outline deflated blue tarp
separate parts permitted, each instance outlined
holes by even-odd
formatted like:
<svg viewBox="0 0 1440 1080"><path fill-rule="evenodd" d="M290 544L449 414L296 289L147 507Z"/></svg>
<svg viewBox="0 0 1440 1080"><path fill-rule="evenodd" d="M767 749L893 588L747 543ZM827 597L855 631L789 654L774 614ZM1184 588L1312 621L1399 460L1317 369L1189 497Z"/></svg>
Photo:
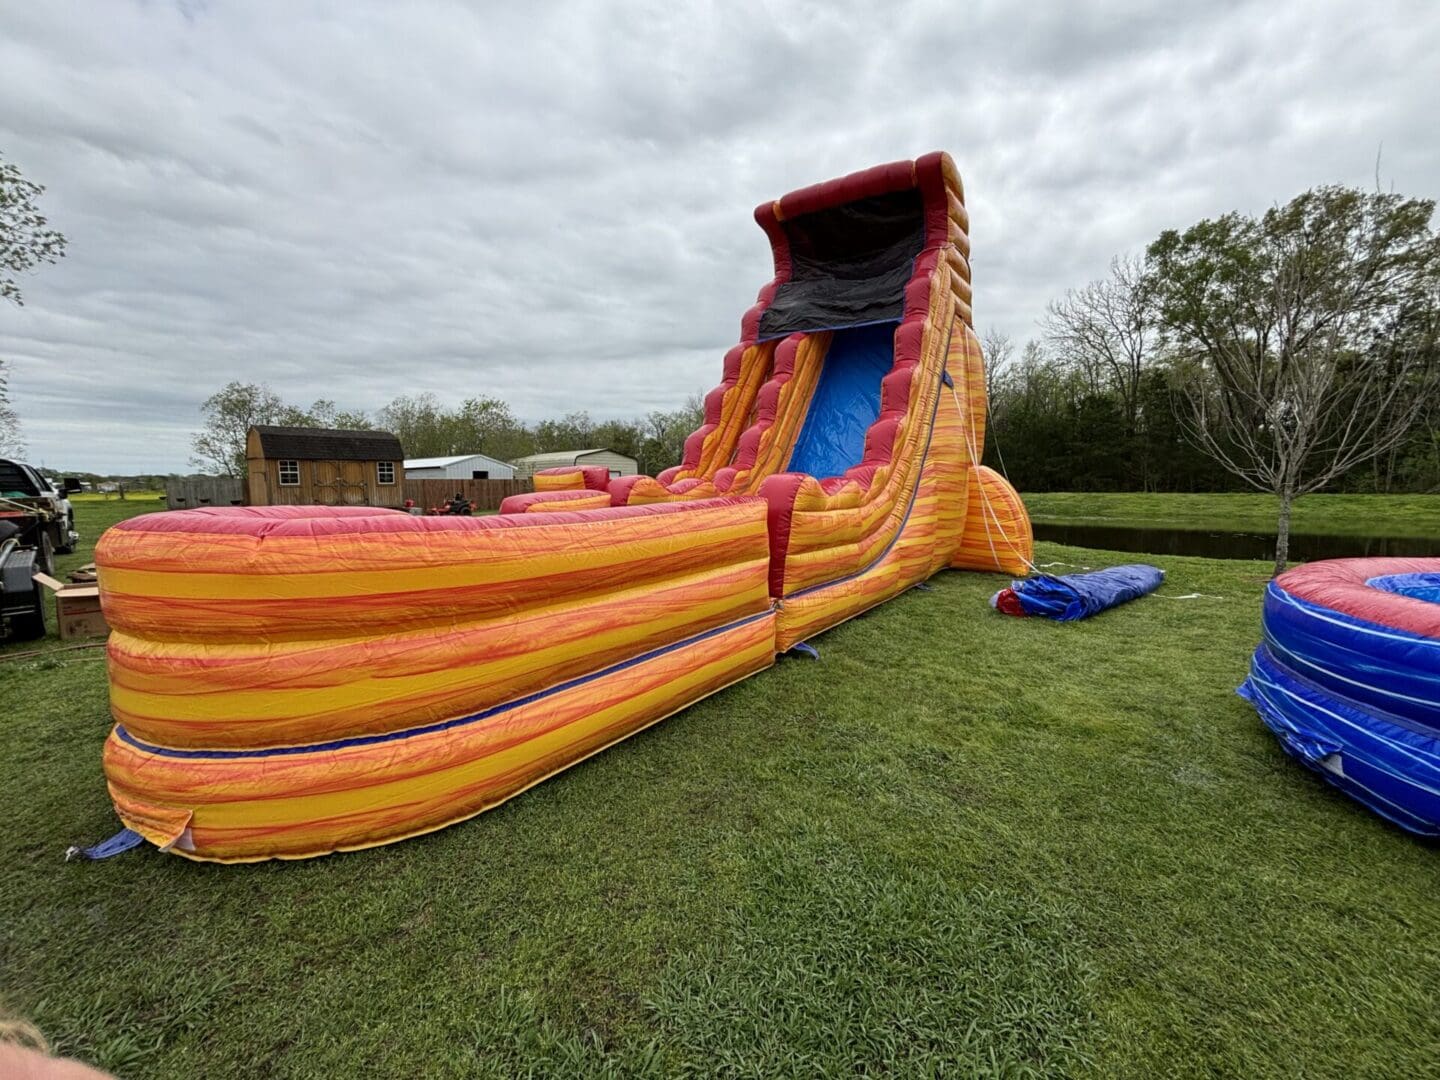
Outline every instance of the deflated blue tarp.
<svg viewBox="0 0 1440 1080"><path fill-rule="evenodd" d="M896 322L886 323L835 331L824 361L805 421L788 465L788 471L807 473L819 479L840 476L863 459L866 432L879 416L881 383L893 364L893 344Z"/></svg>
<svg viewBox="0 0 1440 1080"><path fill-rule="evenodd" d="M1146 564L1131 564L1080 574L1060 576L1042 575L1012 582L1011 589L1025 614L1063 621L1079 620L1150 593L1164 582L1164 571Z"/></svg>

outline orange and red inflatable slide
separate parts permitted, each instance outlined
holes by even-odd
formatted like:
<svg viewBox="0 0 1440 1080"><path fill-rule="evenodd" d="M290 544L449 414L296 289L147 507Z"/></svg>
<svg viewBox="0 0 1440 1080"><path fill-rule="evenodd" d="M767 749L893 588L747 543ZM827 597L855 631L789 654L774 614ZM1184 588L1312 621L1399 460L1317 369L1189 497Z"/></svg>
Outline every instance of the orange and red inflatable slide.
<svg viewBox="0 0 1440 1080"><path fill-rule="evenodd" d="M535 493L508 499L497 517L419 517L370 508L222 508L147 515L111 528L96 549L104 608L112 629L108 660L115 725L103 755L111 796L125 826L165 849L191 858L227 862L304 857L390 842L465 819L705 696L772 664L776 655L950 567L1021 574L1031 559L1031 525L1016 492L980 462L986 408L983 360L972 326L968 226L960 180L948 155L930 154L799 190L755 212L773 247L775 273L748 314L681 464L655 477L610 478L603 469L560 469L537 475Z"/></svg>

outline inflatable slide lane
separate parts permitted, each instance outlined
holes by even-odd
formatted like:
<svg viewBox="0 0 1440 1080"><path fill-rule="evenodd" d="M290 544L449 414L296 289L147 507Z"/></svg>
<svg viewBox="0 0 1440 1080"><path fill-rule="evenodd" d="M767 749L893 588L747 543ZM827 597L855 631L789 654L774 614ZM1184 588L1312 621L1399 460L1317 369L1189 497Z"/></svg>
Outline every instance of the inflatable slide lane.
<svg viewBox="0 0 1440 1080"><path fill-rule="evenodd" d="M110 623L109 665L114 726L103 755L110 793L124 826L164 849L195 859L232 862L309 856L391 842L471 817L595 752L774 662L775 656L949 567L1020 574L1032 557L1029 519L1013 489L980 463L985 411L983 359L972 327L968 224L960 181L949 156L932 153L801 190L756 210L774 254L774 277L761 291L679 465L655 477L609 478L602 469L550 470L491 518L425 517L362 507L219 508L146 515L110 529L97 547L103 605Z"/></svg>

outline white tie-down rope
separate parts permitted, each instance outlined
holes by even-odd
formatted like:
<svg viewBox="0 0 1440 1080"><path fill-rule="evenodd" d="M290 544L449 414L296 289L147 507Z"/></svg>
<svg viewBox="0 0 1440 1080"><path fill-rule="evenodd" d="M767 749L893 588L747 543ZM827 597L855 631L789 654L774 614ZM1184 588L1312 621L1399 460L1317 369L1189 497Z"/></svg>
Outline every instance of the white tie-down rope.
<svg viewBox="0 0 1440 1080"><path fill-rule="evenodd" d="M983 479L977 476L983 508L999 534L1009 548L1032 572L1041 573L1038 567L1019 550L1007 534L991 502ZM949 388L957 410L957 415L963 427L973 466L977 471L982 462L975 441L975 433L968 411L962 408L952 375ZM984 528L994 564L999 568L999 560L990 526L987 522ZM997 442L997 457L1004 475L1003 459L999 455Z"/></svg>
<svg viewBox="0 0 1440 1080"><path fill-rule="evenodd" d="M981 502L996 530L1015 555L1034 573L1041 574L1047 567L1072 567L1086 572L1092 567L1057 560L1037 566L1021 553L1006 533L981 480L980 485ZM969 421L969 414L961 406L952 376L950 390L965 431L966 442L975 466L980 466L980 458L975 442L973 426ZM1226 600L1227 597L1212 594L1196 593L1177 595L1170 595L1157 592L1150 594L1160 598L1180 600L1205 599ZM998 439L993 440L1001 475L1009 482ZM988 523L986 533L992 556L998 567L998 556Z"/></svg>

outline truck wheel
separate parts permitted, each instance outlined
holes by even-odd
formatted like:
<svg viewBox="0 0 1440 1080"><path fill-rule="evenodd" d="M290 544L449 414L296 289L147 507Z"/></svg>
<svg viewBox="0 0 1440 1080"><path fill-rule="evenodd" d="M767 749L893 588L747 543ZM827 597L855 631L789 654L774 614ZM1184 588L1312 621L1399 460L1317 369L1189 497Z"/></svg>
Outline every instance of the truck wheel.
<svg viewBox="0 0 1440 1080"><path fill-rule="evenodd" d="M10 620L12 637L17 640L33 640L44 637L46 633L44 595L42 588L37 583L32 586L33 609L20 614L13 615Z"/></svg>
<svg viewBox="0 0 1440 1080"><path fill-rule="evenodd" d="M69 540L74 531L74 525L73 512L66 517L62 525L60 538L54 549L56 554L66 555L74 553L76 546Z"/></svg>
<svg viewBox="0 0 1440 1080"><path fill-rule="evenodd" d="M35 569L52 577L55 575L55 565L54 560L55 548L48 531L41 531L39 538L39 542L36 554Z"/></svg>

